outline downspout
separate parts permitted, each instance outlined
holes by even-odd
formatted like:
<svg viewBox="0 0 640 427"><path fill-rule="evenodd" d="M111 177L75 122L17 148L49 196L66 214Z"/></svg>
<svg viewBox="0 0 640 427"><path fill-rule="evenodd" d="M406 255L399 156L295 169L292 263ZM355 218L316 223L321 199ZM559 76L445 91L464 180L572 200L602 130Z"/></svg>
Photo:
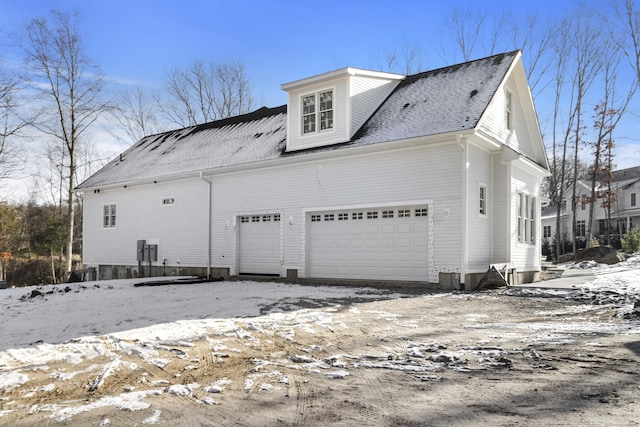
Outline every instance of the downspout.
<svg viewBox="0 0 640 427"><path fill-rule="evenodd" d="M212 241L212 194L211 196L212 188L212 184L210 180L205 179L203 172L200 172L200 177L203 181L207 183L207 207L207 231L207 277L210 281L212 277L211 272Z"/></svg>
<svg viewBox="0 0 640 427"><path fill-rule="evenodd" d="M461 246L461 260L460 277L461 289L465 289L466 276L468 268L467 269L468 255L468 223L469 219L468 204L468 170L469 166L468 151L468 140L461 134L457 137L457 141L462 150L461 163L462 170L461 179L461 207L462 213Z"/></svg>

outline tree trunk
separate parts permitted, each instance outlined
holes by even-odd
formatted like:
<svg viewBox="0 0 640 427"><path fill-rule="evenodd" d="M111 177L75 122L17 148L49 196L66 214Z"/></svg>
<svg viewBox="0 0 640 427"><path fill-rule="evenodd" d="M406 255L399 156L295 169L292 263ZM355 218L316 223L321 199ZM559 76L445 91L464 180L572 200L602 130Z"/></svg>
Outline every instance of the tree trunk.
<svg viewBox="0 0 640 427"><path fill-rule="evenodd" d="M68 199L68 207L67 211L68 215L67 221L67 229L68 235L66 255L66 274L68 275L72 271L73 263L73 249L74 237L75 215L74 191L75 159L73 153L70 153L70 164L69 168L70 172L69 180Z"/></svg>

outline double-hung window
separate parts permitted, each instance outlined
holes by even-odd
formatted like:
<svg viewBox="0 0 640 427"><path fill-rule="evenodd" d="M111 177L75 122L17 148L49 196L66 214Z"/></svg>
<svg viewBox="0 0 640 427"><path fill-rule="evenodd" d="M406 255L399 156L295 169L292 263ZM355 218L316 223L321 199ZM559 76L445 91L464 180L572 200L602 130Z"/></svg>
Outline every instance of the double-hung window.
<svg viewBox="0 0 640 427"><path fill-rule="evenodd" d="M518 191L517 198L517 213L518 241L521 243L534 244L536 232L535 228L536 214L536 201L535 197Z"/></svg>
<svg viewBox="0 0 640 427"><path fill-rule="evenodd" d="M484 215L488 214L487 213L487 188L486 186L481 184L479 187L479 191L478 195L479 205L478 210L479 208L479 214Z"/></svg>
<svg viewBox="0 0 640 427"><path fill-rule="evenodd" d="M505 95L506 95L505 113L506 115L505 120L506 118L506 127L509 131L513 130L513 94L511 91L507 90Z"/></svg>
<svg viewBox="0 0 640 427"><path fill-rule="evenodd" d="M329 90L308 95L302 96L302 134L308 134L315 133L319 126L319 131L325 131L333 128L333 91Z"/></svg>
<svg viewBox="0 0 640 427"><path fill-rule="evenodd" d="M630 205L631 207L635 207L636 205L636 194L635 192L630 194Z"/></svg>
<svg viewBox="0 0 640 427"><path fill-rule="evenodd" d="M103 228L116 228L116 204L104 204L103 207Z"/></svg>

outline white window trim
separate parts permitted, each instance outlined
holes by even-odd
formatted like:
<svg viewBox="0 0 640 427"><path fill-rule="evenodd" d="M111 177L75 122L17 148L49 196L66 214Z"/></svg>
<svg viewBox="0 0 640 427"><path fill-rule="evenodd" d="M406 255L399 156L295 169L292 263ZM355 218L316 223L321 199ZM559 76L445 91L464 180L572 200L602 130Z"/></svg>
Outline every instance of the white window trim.
<svg viewBox="0 0 640 427"><path fill-rule="evenodd" d="M487 185L483 183L479 183L478 186L478 192L477 190L478 198L478 216L484 218L486 218L488 214L488 189ZM482 207L481 201L482 203L481 194L481 189L484 189L484 207Z"/></svg>
<svg viewBox="0 0 640 427"><path fill-rule="evenodd" d="M632 192L631 194L630 192L630 207L637 207L637 194L636 192Z"/></svg>
<svg viewBox="0 0 640 427"><path fill-rule="evenodd" d="M518 190L516 193L516 228L517 226L516 235L518 244L533 246L537 245L537 231L536 227L539 213L537 203L537 198L531 194L524 191ZM530 203L522 203L523 200L528 200Z"/></svg>
<svg viewBox="0 0 640 427"><path fill-rule="evenodd" d="M299 120L300 124L299 133L302 138L317 136L317 135L334 133L336 128L335 124L336 120L336 86L324 88L310 92L301 94L299 98L299 110L300 118ZM330 129L320 130L320 104L319 97L320 93L328 92L332 91L332 101L333 121L333 125ZM316 123L315 131L306 133L304 133L304 125L303 98L314 95L316 99L316 108L314 113L316 120L315 125Z"/></svg>
<svg viewBox="0 0 640 427"><path fill-rule="evenodd" d="M115 229L117 228L118 220L118 214L117 203L104 203L103 205L102 203L101 218L102 228L105 230L110 230ZM110 211L109 214L110 221L109 221L111 224L111 217L115 217L115 225L105 225L104 218L105 220L105 207L108 206ZM111 211L111 206L114 206L116 214L114 216Z"/></svg>

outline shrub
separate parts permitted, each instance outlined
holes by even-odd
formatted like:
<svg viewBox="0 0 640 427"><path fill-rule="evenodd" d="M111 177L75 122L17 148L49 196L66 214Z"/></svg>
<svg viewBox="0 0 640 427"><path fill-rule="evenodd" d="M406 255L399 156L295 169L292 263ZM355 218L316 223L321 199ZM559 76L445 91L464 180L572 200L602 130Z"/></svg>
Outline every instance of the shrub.
<svg viewBox="0 0 640 427"><path fill-rule="evenodd" d="M632 227L628 233L622 237L621 242L622 240L622 249L627 253L634 253L640 251L640 235L637 227Z"/></svg>
<svg viewBox="0 0 640 427"><path fill-rule="evenodd" d="M594 237L593 236L587 244L587 248L591 248L596 247L600 245L600 243L598 239Z"/></svg>

